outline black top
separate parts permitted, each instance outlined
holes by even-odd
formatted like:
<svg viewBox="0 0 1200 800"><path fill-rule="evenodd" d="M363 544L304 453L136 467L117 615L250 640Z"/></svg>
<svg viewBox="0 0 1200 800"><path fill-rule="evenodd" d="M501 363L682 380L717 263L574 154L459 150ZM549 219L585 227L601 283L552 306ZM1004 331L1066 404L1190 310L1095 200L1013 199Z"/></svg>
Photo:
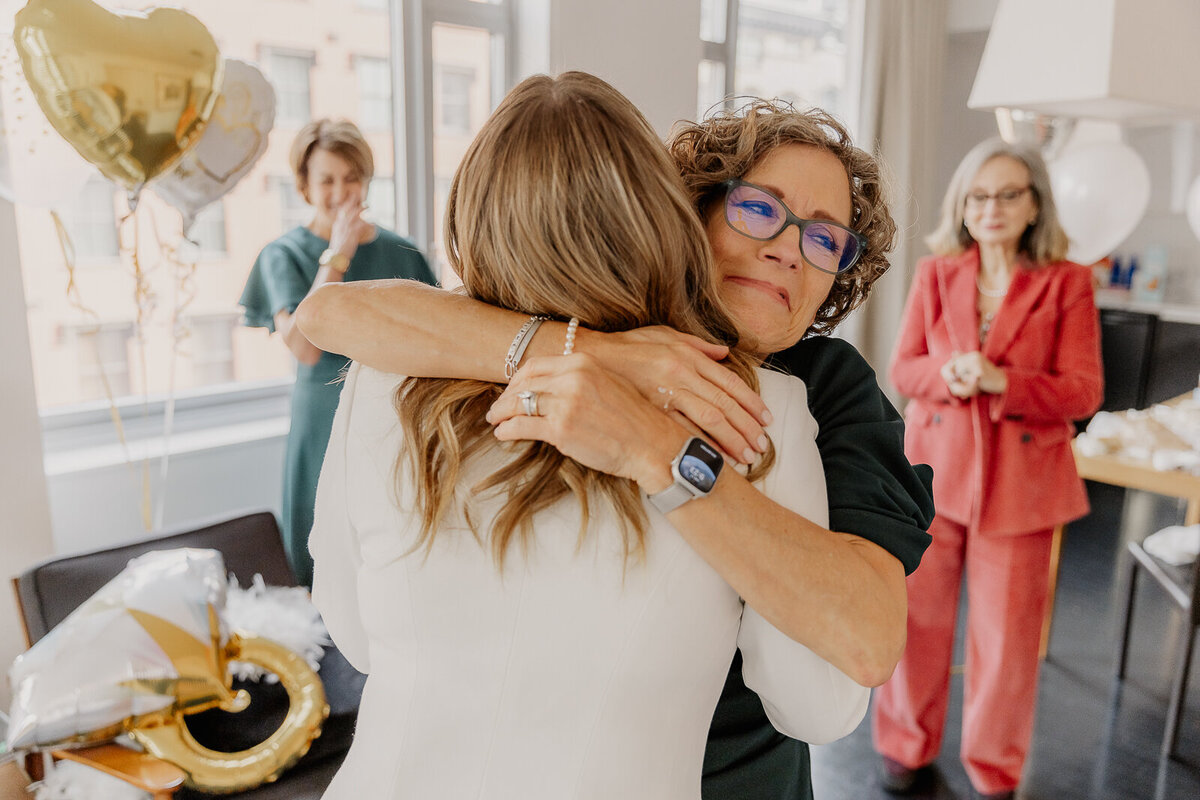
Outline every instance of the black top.
<svg viewBox="0 0 1200 800"><path fill-rule="evenodd" d="M802 379L807 387L810 410L818 424L817 445L825 472L831 530L858 535L885 548L902 562L908 575L915 569L931 539L926 532L933 518L932 471L927 465L911 466L903 453L904 429L902 418L879 387L873 369L847 341L814 336L771 358L767 366ZM708 800L811 800L812 792L807 744L784 736L771 725L756 694L746 687L741 676L741 653L735 656L709 732L701 794Z"/></svg>

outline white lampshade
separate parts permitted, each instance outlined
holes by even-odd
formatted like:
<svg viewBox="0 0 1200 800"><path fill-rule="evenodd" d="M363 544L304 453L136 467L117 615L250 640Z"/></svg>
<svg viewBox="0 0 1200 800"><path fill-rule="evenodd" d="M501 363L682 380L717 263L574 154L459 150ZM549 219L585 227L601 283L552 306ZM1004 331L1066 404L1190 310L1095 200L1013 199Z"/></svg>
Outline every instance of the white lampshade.
<svg viewBox="0 0 1200 800"><path fill-rule="evenodd" d="M1200 117L1200 0L999 0L968 105L972 109L1016 108L1052 115L1148 123Z"/></svg>

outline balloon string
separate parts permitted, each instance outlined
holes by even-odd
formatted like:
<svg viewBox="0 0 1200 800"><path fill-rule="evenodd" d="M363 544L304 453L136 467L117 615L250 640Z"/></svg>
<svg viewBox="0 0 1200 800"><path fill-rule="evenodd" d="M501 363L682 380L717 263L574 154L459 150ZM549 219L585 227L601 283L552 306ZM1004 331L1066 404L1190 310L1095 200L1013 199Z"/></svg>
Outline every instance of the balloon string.
<svg viewBox="0 0 1200 800"><path fill-rule="evenodd" d="M50 214L54 223L68 278L66 292L69 305L93 322L89 328L81 330L81 335L95 338L99 332L100 326L98 313L86 305L83 301L76 277L75 249L66 227L58 213L52 210ZM108 402L110 415L124 458L125 465L132 471L132 458L120 413L98 344L94 349L97 370L105 396Z"/></svg>
<svg viewBox="0 0 1200 800"><path fill-rule="evenodd" d="M159 471L159 484L160 490L154 516L154 530L161 530L165 513L166 488L168 479L176 397L177 362L181 354L183 341L191 335L185 320L185 313L197 295L194 280L196 263L184 263L178 256L178 246L164 243L159 233L156 217L152 215L149 220L158 250L172 267L175 279L173 283L173 304L171 325L172 347L169 360L167 397L164 409L162 448Z"/></svg>
<svg viewBox="0 0 1200 800"><path fill-rule="evenodd" d="M147 271L143 269L140 258L140 240L139 217L136 211L136 199L131 195L130 200L131 210L119 221L122 233L128 229L132 230L132 246L126 246L122 240L122 246L129 251L135 286L135 303L136 307L135 334L140 372L142 379L142 408L144 420L149 418L149 376L147 367L146 324L153 306L153 294L149 287ZM140 463L141 493L140 509L144 529L149 533L152 529L150 469L148 458L143 458Z"/></svg>

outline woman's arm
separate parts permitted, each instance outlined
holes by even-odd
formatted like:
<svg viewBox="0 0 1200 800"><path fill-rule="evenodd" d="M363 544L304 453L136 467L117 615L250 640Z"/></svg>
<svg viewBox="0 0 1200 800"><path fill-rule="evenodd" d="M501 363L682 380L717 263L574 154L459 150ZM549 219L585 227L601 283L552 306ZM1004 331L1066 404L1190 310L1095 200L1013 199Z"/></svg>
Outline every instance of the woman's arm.
<svg viewBox="0 0 1200 800"><path fill-rule="evenodd" d="M683 504L667 516L689 543L768 622L864 686L877 685L888 679L903 649L906 633L906 595L903 564L885 549L858 536L833 532L770 500L735 470L725 469L708 497ZM501 440L534 439L550 442L566 455L594 469L633 479L650 495L671 484L669 464L690 434L682 417L662 415L631 384L602 368L596 360L582 354L568 358L543 358L530 361L495 404L488 416ZM539 417L524 416L518 393L527 389L539 392Z"/></svg>
<svg viewBox="0 0 1200 800"><path fill-rule="evenodd" d="M364 207L360 196L351 194L339 208L330 233L329 250L346 257L344 263L348 265L356 252L360 241L371 236L374 231L373 225L361 217ZM275 328L292 354L300 363L311 366L317 364L324 350L311 342L296 324L295 315L286 309L280 309L273 316ZM336 269L329 265L319 267L312 284L308 289L306 297L322 286L343 283L346 271Z"/></svg>
<svg viewBox="0 0 1200 800"><path fill-rule="evenodd" d="M467 378L504 383L504 359L514 336L529 317L413 281L387 280L332 284L315 290L298 308L295 316L302 331L314 345L383 371L422 377ZM671 408L679 410L734 458L747 463L765 448L762 426L770 420L761 399L739 377L716 362L727 354L728 349L663 327L608 334L579 329L575 351L592 355L603 365L631 381L646 399L659 400L659 386L667 390ZM567 324L548 320L535 332L524 359L562 353Z"/></svg>
<svg viewBox="0 0 1200 800"><path fill-rule="evenodd" d="M286 310L279 310L274 317L275 329L291 353L300 363L310 366L314 365L320 360L323 350L314 344L305 336L296 322L296 315L290 313ZM313 289L336 282L341 282L344 275L328 266L323 266L318 271L313 284Z"/></svg>

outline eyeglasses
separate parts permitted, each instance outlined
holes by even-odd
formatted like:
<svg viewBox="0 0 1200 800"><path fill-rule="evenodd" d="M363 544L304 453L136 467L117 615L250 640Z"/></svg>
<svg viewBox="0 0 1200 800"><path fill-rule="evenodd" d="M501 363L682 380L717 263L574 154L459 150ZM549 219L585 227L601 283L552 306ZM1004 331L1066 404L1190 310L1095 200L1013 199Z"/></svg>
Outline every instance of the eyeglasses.
<svg viewBox="0 0 1200 800"><path fill-rule="evenodd" d="M966 205L976 207L984 207L989 200L995 199L1000 207L1008 207L1019 201L1031 189L1030 185L1019 188L1011 188L1003 189L993 194L977 191L966 194Z"/></svg>
<svg viewBox="0 0 1200 800"><path fill-rule="evenodd" d="M805 261L816 269L833 274L849 270L859 261L866 248L866 239L859 233L845 226L826 220L803 219L795 215L782 200L766 189L741 180L726 181L725 217L727 224L738 233L755 240L768 241L778 236L790 225L796 225L800 234L800 252Z"/></svg>

